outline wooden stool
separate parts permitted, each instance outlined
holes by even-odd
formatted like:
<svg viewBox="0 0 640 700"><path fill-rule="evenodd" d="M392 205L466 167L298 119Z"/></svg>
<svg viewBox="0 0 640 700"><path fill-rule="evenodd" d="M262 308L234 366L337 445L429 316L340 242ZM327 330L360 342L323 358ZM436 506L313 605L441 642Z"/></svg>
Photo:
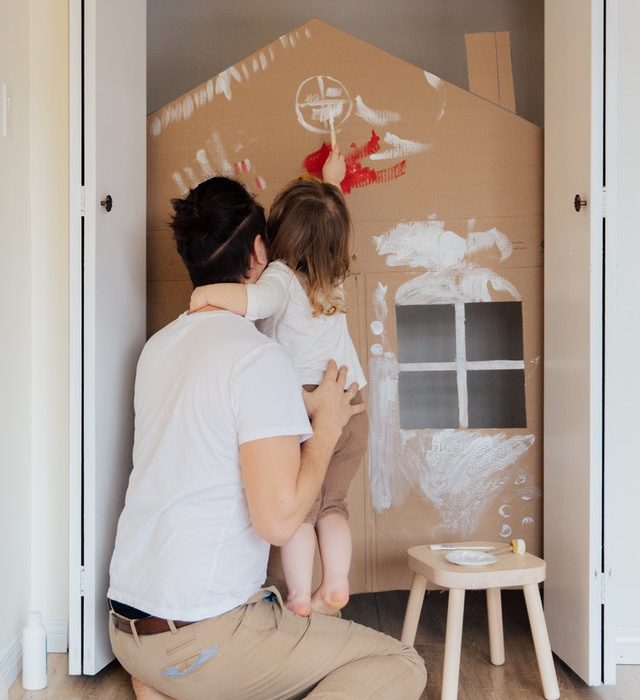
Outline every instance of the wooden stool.
<svg viewBox="0 0 640 700"><path fill-rule="evenodd" d="M408 551L409 568L414 574L400 641L411 647L414 643L426 588L428 582L449 590L441 700L453 700L457 699L465 593L466 590L486 590L487 602L490 655L491 664L502 665L505 660L500 588L522 586L524 593L545 699L554 700L560 696L538 585L545 579L546 567L544 560L530 554L517 555L509 552L497 555L497 563L484 566L463 566L451 563L445 559L446 551L431 551L428 545L412 546ZM490 542L468 542L457 545L483 545L499 547L505 544Z"/></svg>

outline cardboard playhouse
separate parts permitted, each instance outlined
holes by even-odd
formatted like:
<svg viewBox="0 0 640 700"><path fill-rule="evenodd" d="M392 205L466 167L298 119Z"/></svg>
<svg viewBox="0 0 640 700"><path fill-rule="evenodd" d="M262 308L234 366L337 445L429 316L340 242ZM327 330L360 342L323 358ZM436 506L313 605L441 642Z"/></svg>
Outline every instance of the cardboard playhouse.
<svg viewBox="0 0 640 700"><path fill-rule="evenodd" d="M354 225L352 273L345 285L349 326L369 382L367 389L371 437L367 460L352 484L348 501L354 542L352 592L398 589L410 585L405 549L414 544L473 539L504 541L523 537L530 552L541 551L542 327L542 130L514 114L508 35L468 35L469 84L479 95L463 90L320 21L312 20L148 116L148 332L153 333L186 309L192 286L172 241L170 201L216 173L240 179L267 209L278 190L303 171L317 173L328 150L330 113L349 169L343 187ZM279 580L276 552L271 566L272 578Z"/></svg>

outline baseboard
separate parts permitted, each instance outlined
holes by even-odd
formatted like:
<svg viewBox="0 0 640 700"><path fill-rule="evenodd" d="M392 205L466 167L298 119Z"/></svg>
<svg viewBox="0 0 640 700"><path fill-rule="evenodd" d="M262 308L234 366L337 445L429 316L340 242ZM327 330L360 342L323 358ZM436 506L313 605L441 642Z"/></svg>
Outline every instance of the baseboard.
<svg viewBox="0 0 640 700"><path fill-rule="evenodd" d="M66 653L68 650L68 622L67 618L47 618L42 621L47 634L47 651L50 653Z"/></svg>
<svg viewBox="0 0 640 700"><path fill-rule="evenodd" d="M22 650L21 635L19 634L9 646L4 651L0 651L0 676L3 680L7 688L10 688L20 673L22 665Z"/></svg>
<svg viewBox="0 0 640 700"><path fill-rule="evenodd" d="M621 664L629 664L636 665L640 664L640 627L623 627L618 630L616 637L616 663Z"/></svg>

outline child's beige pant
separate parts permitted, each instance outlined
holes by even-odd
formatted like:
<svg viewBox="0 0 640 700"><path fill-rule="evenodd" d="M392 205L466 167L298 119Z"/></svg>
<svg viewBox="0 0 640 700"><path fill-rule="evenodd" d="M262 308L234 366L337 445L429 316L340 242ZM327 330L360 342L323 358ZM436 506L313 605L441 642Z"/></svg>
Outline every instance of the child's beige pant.
<svg viewBox="0 0 640 700"><path fill-rule="evenodd" d="M305 522L315 525L320 519L332 513L338 513L348 520L348 512L346 504L346 499L350 485L361 463L367 448L369 431L367 413L365 412L351 417L345 426L333 452L320 493L306 517ZM352 405L361 404L363 399L359 390L351 402ZM318 385L304 385L306 391L314 391Z"/></svg>
<svg viewBox="0 0 640 700"><path fill-rule="evenodd" d="M342 700L418 700L426 683L426 670L423 662L415 650L388 636L352 622L315 613L308 618L297 616L285 608L277 591L271 588L261 590L245 604L219 616L155 635L135 636L117 629L110 620L110 634L113 651L125 669L138 679L177 700L267 700L303 698Z"/></svg>

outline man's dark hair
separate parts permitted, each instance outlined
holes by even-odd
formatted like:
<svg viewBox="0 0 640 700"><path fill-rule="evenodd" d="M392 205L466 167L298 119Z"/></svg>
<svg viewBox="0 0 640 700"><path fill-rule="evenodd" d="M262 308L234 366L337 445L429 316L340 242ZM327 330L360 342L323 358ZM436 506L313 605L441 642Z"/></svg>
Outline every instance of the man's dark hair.
<svg viewBox="0 0 640 700"><path fill-rule="evenodd" d="M265 234L266 222L263 208L240 183L225 177L214 177L201 183L183 199L172 199L175 214L171 223L178 251L187 268L194 287L219 282L239 282L248 276L255 237Z"/></svg>

